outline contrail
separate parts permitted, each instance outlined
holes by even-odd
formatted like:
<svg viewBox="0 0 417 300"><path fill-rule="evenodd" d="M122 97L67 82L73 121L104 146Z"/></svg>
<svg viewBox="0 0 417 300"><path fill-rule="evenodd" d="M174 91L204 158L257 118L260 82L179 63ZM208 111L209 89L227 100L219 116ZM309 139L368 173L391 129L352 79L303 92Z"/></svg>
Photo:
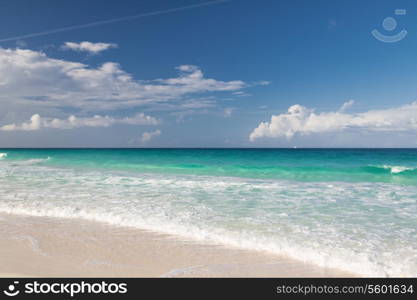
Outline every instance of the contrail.
<svg viewBox="0 0 417 300"><path fill-rule="evenodd" d="M24 39L31 38L53 34L58 33L80 29L99 26L107 24L148 17L152 16L159 15L167 14L180 11L188 10L200 7L213 5L233 1L231 0L217 0L215 1L211 1L180 7L170 9L162 10L140 14L116 18L108 20L98 21L90 23L79 25L75 25L51 30L11 37L3 39L0 39L0 42L14 41Z"/></svg>

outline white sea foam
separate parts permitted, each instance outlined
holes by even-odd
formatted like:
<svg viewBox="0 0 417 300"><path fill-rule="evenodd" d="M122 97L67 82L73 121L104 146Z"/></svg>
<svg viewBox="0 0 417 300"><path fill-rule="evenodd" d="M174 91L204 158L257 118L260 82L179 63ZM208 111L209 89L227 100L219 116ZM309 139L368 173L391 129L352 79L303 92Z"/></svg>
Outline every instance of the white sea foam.
<svg viewBox="0 0 417 300"><path fill-rule="evenodd" d="M7 153L0 153L0 160L3 159L5 159L7 157Z"/></svg>
<svg viewBox="0 0 417 300"><path fill-rule="evenodd" d="M417 187L406 187L377 183L317 183L194 176L183 176L148 174L136 175L49 168L41 165L18 165L12 178L0 176L0 212L38 216L65 218L78 218L121 226L128 226L172 234L205 242L214 242L242 248L268 251L289 256L325 267L333 267L369 276L417 276L417 237L416 230L417 218Z"/></svg>
<svg viewBox="0 0 417 300"><path fill-rule="evenodd" d="M405 171L414 170L417 168L406 167L404 166L394 166L384 165L383 168L386 169L390 170L391 173L394 174L400 173Z"/></svg>
<svg viewBox="0 0 417 300"><path fill-rule="evenodd" d="M40 164L50 160L52 158L48 157L46 158L38 158L23 160L19 161L15 161L11 162L11 165L16 166L24 166Z"/></svg>

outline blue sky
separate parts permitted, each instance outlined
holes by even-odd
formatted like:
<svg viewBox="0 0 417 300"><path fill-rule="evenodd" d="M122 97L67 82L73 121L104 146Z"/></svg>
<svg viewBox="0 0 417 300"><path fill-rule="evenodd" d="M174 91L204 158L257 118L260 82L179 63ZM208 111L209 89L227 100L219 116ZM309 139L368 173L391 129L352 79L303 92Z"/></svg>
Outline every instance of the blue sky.
<svg viewBox="0 0 417 300"><path fill-rule="evenodd" d="M155 1L102 1L2 0L0 4L0 100L3 107L0 113L0 147L319 147L417 147L416 67L417 63L416 2L412 1L323 1L318 0L274 1L270 0L198 1L185 0ZM370 32L375 29L389 37L407 29L406 38L394 43L388 43L375 39ZM57 29L132 16L139 17L93 26L88 26L52 33ZM383 28L382 21L390 16L397 21L397 27L390 31ZM394 9L406 9L406 14L396 15ZM138 16L153 13L145 17Z"/></svg>

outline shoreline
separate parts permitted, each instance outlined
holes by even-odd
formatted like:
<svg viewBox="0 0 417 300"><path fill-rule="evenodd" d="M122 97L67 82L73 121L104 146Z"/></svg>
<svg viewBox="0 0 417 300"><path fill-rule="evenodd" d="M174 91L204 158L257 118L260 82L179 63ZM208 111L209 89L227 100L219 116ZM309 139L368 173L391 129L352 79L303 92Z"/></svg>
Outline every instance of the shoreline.
<svg viewBox="0 0 417 300"><path fill-rule="evenodd" d="M223 245L199 242L177 236L152 232L134 228L122 227L86 220L16 215L0 212L0 277L358 277L359 275L340 270L320 267L284 256L261 251L240 249Z"/></svg>

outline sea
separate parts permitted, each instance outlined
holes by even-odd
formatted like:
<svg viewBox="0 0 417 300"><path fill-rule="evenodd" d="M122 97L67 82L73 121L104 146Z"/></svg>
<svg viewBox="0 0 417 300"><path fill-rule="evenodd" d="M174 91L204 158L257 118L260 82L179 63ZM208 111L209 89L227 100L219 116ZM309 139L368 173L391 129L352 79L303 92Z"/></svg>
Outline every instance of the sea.
<svg viewBox="0 0 417 300"><path fill-rule="evenodd" d="M417 276L417 149L297 149L0 149L0 213L90 220L118 226L126 226L170 234L204 243L215 243L244 249L265 251L286 256L323 267L336 268L364 276L392 277L401 276Z"/></svg>

